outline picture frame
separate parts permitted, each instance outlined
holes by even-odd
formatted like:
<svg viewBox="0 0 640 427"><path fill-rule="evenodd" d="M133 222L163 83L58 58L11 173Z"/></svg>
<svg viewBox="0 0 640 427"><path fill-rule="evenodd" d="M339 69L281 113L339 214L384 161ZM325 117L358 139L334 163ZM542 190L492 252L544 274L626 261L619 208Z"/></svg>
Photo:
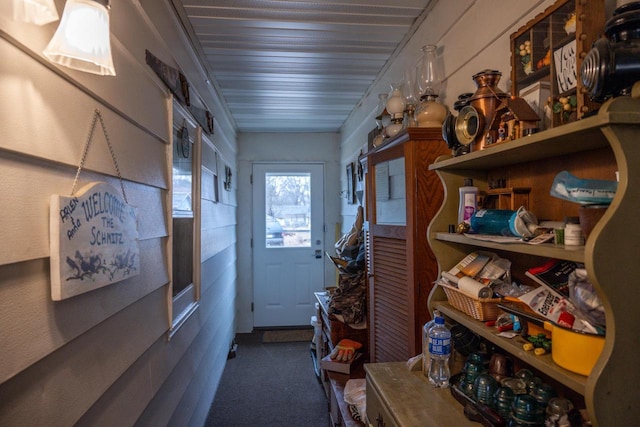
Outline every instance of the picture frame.
<svg viewBox="0 0 640 427"><path fill-rule="evenodd" d="M225 170L224 189L227 191L231 191L232 187L232 171L230 166L226 165L225 166Z"/></svg>
<svg viewBox="0 0 640 427"><path fill-rule="evenodd" d="M580 71L584 56L580 52L588 52L601 33L604 22L604 0L583 1L573 0L558 0L510 35L511 52L511 95L520 96L535 86L545 87L545 100L539 98L540 104L532 107L536 109L542 107L542 115L538 112L541 119L539 130L555 127L577 120L598 110L600 104L590 99L580 78Z"/></svg>
<svg viewBox="0 0 640 427"><path fill-rule="evenodd" d="M355 192L355 179L356 179L355 175L354 166L353 162L349 162L346 167L347 183L347 192L346 196L348 204L355 204L357 200Z"/></svg>

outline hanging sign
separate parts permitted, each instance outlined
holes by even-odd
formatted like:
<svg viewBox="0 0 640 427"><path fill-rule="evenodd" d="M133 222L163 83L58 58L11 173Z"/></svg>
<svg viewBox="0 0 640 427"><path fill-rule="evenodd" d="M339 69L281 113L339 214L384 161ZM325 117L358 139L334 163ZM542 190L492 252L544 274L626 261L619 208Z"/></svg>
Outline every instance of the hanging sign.
<svg viewBox="0 0 640 427"><path fill-rule="evenodd" d="M136 212L136 208L128 205L115 187L103 182L94 182L85 186L76 195L68 196L52 195L50 211L50 236L52 300L62 300L89 291L138 275L140 268Z"/></svg>

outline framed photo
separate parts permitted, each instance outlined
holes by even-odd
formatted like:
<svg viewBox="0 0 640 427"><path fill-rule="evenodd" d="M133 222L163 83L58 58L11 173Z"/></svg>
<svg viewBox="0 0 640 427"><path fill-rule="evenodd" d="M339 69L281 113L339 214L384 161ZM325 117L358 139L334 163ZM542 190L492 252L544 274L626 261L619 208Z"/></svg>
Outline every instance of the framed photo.
<svg viewBox="0 0 640 427"><path fill-rule="evenodd" d="M347 180L347 196L346 194L348 204L356 204L355 183L355 179L356 179L355 175L354 166L352 162L347 164L346 168Z"/></svg>

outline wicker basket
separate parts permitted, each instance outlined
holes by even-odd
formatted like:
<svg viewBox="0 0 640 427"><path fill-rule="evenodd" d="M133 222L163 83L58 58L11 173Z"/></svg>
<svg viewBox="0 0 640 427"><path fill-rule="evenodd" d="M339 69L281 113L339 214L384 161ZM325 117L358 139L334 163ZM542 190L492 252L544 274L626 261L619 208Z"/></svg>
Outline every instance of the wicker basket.
<svg viewBox="0 0 640 427"><path fill-rule="evenodd" d="M485 321L498 319L499 311L497 304L503 300L500 298L475 299L461 292L459 289L440 283L448 299L449 304L455 308L461 311L477 320Z"/></svg>

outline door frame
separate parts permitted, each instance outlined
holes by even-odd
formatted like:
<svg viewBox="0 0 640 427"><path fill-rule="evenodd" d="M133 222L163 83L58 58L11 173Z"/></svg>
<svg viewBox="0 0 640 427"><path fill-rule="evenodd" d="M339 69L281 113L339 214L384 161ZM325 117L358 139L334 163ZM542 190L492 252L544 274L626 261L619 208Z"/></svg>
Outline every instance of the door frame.
<svg viewBox="0 0 640 427"><path fill-rule="evenodd" d="M316 250L320 251L321 265L318 271L319 276L317 289L313 292L325 290L325 244L326 226L325 220L326 166L325 162L311 161L292 162L258 161L251 163L251 182L252 186L251 193L252 212L251 219L252 240L251 249L252 254L251 259L252 295L252 322L254 329L269 327L268 325L256 326L256 284L257 280L256 269L256 250L255 245L264 244L264 239L261 235L262 228L256 229L256 215L262 216L257 209L263 209L263 206L257 206L255 193L256 189L255 184L260 181L254 175L257 167L273 167L273 172L277 172L280 167L283 173L300 171L307 171L310 167L319 168L314 172L321 175L321 188L314 200L319 199L319 206L316 214L312 216L312 223L317 221L313 218L319 214L317 230L311 233L311 246L300 249L307 249L310 254ZM295 247L273 248L285 255L287 251L296 249ZM310 294L312 311L309 315L315 314L315 306L312 293ZM302 325L308 324L307 318ZM257 201L264 203L264 199Z"/></svg>

